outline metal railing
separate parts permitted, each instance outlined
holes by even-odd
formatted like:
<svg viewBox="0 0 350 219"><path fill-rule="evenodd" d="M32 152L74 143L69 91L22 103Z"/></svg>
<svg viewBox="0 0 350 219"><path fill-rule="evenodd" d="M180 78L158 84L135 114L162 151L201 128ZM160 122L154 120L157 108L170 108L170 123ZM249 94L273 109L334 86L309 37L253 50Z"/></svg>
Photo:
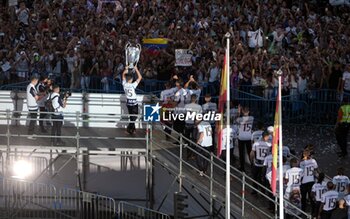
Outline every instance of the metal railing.
<svg viewBox="0 0 350 219"><path fill-rule="evenodd" d="M166 219L170 219L170 216L166 214L140 206L126 202L121 201L118 205L118 213L119 219Z"/></svg>
<svg viewBox="0 0 350 219"><path fill-rule="evenodd" d="M111 219L115 217L117 211L116 208L116 204L113 198L108 197L81 191L67 188L63 189L60 189L58 195L58 201L56 205L56 210L62 215L66 218L82 218L87 219L91 218L96 219Z"/></svg>
<svg viewBox="0 0 350 219"><path fill-rule="evenodd" d="M169 215L127 202L121 202L117 205L113 198L91 193L68 188L64 188L57 190L55 186L21 180L4 178L0 178L0 218L7 219L28 218L79 219L77 218L90 219L113 219L118 217L120 219L170 219Z"/></svg>
<svg viewBox="0 0 350 219"><path fill-rule="evenodd" d="M184 170L189 171L188 174L192 173L199 175L201 171L198 168L195 163L187 161L184 157L187 151L202 159L206 160L209 166L209 170L207 174L204 174L204 183L206 186L202 187L195 183L193 185L209 198L209 212L216 212L213 208L212 202L215 201L222 204L224 207L225 189L225 185L221 183L226 181L224 178L226 170L224 161L213 154L208 152L194 142L168 127L166 127L172 130L172 135L170 135L164 131L162 131L163 134L168 136L179 143L175 150L168 149L158 142L152 142L154 146L162 149L168 159L173 160L175 164L172 169L179 178L187 181L191 178ZM231 202L238 206L240 206L241 212L235 212L240 214L242 218L246 217L246 209L248 208L256 210L260 215L266 218L275 218L276 214L272 214L267 210L268 206L265 204L272 203L275 207L276 212L279 205L277 197L273 197L271 190L253 179L249 176L232 166L231 167L231 176L232 182L239 182L234 185L240 185L240 189L235 186L231 186L232 189L231 194ZM288 212L296 218L310 218L312 216L298 208L285 199L284 200L292 211ZM247 196L247 191L254 191L259 195L260 199ZM169 168L172 167L168 165Z"/></svg>
<svg viewBox="0 0 350 219"><path fill-rule="evenodd" d="M1 182L0 190L0 218L9 219L23 218L27 217L30 218L57 218L57 213L55 210L54 206L57 201L56 190L54 186L31 182L27 181L10 179L4 178L0 178L0 184Z"/></svg>

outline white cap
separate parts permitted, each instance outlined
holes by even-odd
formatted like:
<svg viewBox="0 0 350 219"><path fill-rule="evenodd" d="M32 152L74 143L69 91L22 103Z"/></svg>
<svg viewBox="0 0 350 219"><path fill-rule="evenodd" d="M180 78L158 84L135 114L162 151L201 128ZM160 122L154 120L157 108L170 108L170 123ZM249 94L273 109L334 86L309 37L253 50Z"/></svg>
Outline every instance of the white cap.
<svg viewBox="0 0 350 219"><path fill-rule="evenodd" d="M32 55L34 56L38 56L40 55L36 52Z"/></svg>
<svg viewBox="0 0 350 219"><path fill-rule="evenodd" d="M274 127L273 126L269 126L267 129L267 130L269 133L273 133L274 131Z"/></svg>

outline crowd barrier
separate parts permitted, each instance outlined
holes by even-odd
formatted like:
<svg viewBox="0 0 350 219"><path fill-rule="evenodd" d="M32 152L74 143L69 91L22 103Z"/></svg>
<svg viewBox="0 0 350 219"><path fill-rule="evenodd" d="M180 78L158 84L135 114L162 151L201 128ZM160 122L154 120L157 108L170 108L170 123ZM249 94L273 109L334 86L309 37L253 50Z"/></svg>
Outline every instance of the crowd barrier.
<svg viewBox="0 0 350 219"><path fill-rule="evenodd" d="M121 202L117 205L113 198L91 193L68 188L55 189L55 186L22 180L7 178L0 178L0 219L7 219L40 218L50 219L114 219L132 219L136 218L153 219L170 219L169 215L140 206L125 202Z"/></svg>
<svg viewBox="0 0 350 219"><path fill-rule="evenodd" d="M119 202L118 206L119 212L118 210L118 215L119 219L141 219L139 218L146 219L170 219L170 216L159 212L157 211L150 210L146 208L140 206L125 202Z"/></svg>

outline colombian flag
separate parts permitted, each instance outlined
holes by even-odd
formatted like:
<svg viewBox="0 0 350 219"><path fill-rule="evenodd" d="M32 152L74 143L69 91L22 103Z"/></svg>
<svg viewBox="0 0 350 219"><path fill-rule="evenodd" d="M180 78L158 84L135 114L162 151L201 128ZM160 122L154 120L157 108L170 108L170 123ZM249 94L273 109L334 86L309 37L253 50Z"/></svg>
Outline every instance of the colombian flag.
<svg viewBox="0 0 350 219"><path fill-rule="evenodd" d="M217 155L218 157L221 155L222 149L222 138L224 123L224 114L225 104L227 100L227 91L228 93L227 85L228 73L229 75L228 68L228 64L226 60L229 54L227 54L228 52L228 48L226 51L224 62L224 64L221 77L220 92L219 100L218 105L218 113L220 113L222 115L220 120L219 123L217 134L218 140ZM227 129L227 133L229 134L228 131Z"/></svg>
<svg viewBox="0 0 350 219"><path fill-rule="evenodd" d="M164 38L144 38L143 41L143 45L146 49L147 54L152 55L157 55L161 52L159 50L167 47L168 45L168 39Z"/></svg>
<svg viewBox="0 0 350 219"><path fill-rule="evenodd" d="M271 185L271 188L273 195L276 195L276 188L277 172L277 168L278 150L279 138L280 138L279 134L280 124L280 117L281 111L279 102L280 100L280 92L279 90L277 97L276 104L276 108L274 122L274 128L272 146L272 155L273 159L272 166Z"/></svg>

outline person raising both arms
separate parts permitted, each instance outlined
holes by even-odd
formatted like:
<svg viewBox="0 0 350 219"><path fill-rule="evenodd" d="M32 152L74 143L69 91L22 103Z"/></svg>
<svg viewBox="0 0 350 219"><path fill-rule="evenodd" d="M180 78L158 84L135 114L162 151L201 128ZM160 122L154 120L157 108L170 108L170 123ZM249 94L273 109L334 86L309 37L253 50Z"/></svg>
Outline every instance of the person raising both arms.
<svg viewBox="0 0 350 219"><path fill-rule="evenodd" d="M137 118L136 114L138 114L138 105L137 98L135 90L142 79L142 78L141 74L136 65L135 70L137 75L137 79L133 82L133 74L128 72L128 66L127 66L124 71L122 75L122 83L123 87L126 97L127 101L126 105L127 105L128 112L131 116L130 117L130 122L127 127L127 132L130 134L135 134L136 131L135 126L135 122Z"/></svg>

